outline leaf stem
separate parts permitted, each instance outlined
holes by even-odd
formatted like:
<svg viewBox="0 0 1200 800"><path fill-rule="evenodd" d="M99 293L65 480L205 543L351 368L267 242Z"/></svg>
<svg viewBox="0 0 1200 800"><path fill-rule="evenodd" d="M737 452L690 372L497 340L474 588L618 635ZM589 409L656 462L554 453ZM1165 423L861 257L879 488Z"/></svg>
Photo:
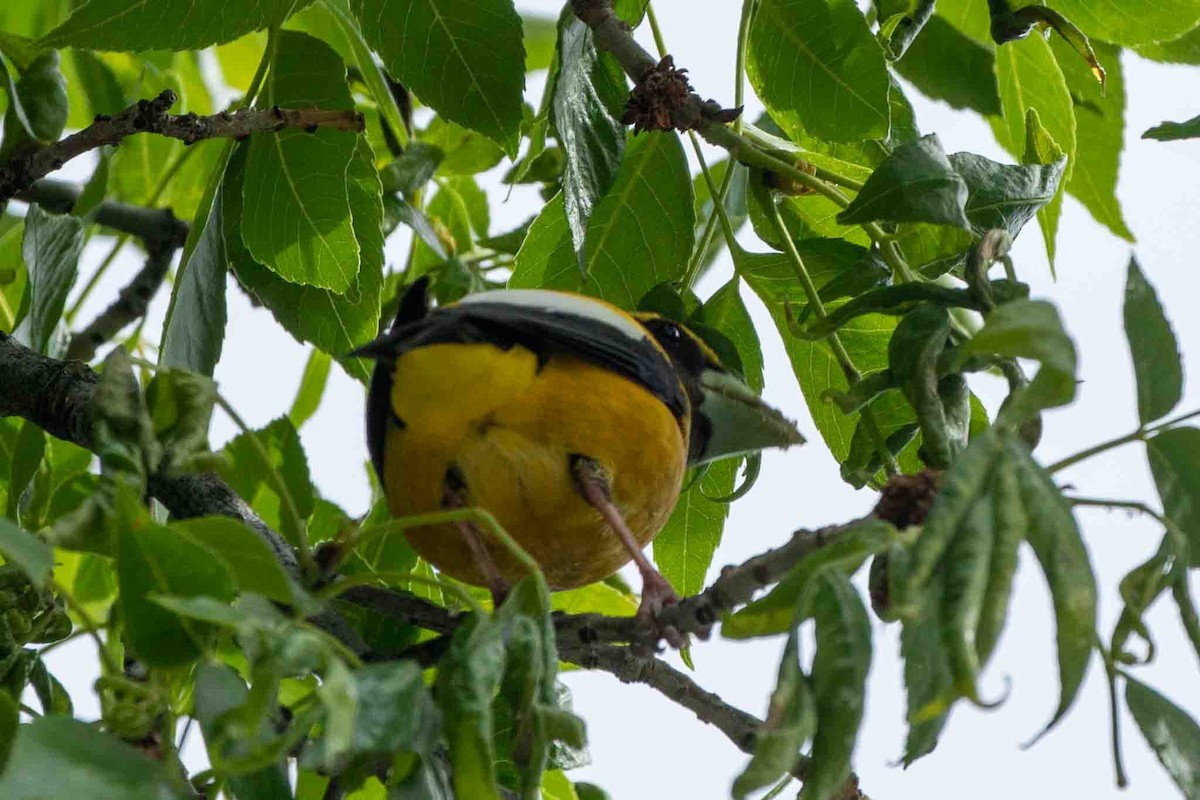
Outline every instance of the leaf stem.
<svg viewBox="0 0 1200 800"><path fill-rule="evenodd" d="M1136 441L1145 441L1153 434L1200 416L1200 408L1167 420L1162 421L1149 426L1142 426L1127 434L1108 440L1064 458L1047 467L1048 472L1055 473L1095 456Z"/></svg>
<svg viewBox="0 0 1200 800"><path fill-rule="evenodd" d="M744 108L744 97L745 67L750 26L758 7L758 0L743 0L742 11L739 24L734 73L734 108ZM741 113L734 122L734 129L736 133L741 134L746 126Z"/></svg>
<svg viewBox="0 0 1200 800"><path fill-rule="evenodd" d="M698 139L693 131L689 131L688 136L698 160L701 172L709 191L710 195L714 200L713 212L719 221L729 249L735 254L742 250L737 242L735 232L724 205L724 199L713 178L700 147ZM734 166L732 160L727 173L727 177L731 176Z"/></svg>
<svg viewBox="0 0 1200 800"><path fill-rule="evenodd" d="M655 13L651 2L647 2L646 9L646 16L659 57L662 58L666 56L667 52L664 39Z"/></svg>
<svg viewBox="0 0 1200 800"><path fill-rule="evenodd" d="M783 242L785 252L792 264L798 279L817 318L824 322L828 316L817 289L774 202L768 202L766 210L776 233ZM860 418L864 428L872 440L881 456L886 473L892 476L900 471L898 463L889 449L871 409L865 406L860 412ZM825 337L841 367L848 384L852 386L861 381L862 377L842 343L836 331L832 331Z"/></svg>

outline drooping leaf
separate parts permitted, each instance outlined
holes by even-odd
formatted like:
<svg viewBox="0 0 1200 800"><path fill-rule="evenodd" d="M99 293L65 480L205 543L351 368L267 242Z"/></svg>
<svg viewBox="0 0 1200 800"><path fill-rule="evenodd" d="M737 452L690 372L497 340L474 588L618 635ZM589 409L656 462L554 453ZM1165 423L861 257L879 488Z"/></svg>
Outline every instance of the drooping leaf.
<svg viewBox="0 0 1200 800"><path fill-rule="evenodd" d="M1136 723L1163 766L1188 800L1200 797L1200 725L1180 708L1145 684L1126 676L1126 702Z"/></svg>
<svg viewBox="0 0 1200 800"><path fill-rule="evenodd" d="M1153 287L1147 280L1136 258L1131 258L1128 268L1124 307L1124 324L1131 351L1137 387L1139 418L1143 425L1167 415L1181 400L1183 387L1183 374L1178 342Z"/></svg>
<svg viewBox="0 0 1200 800"><path fill-rule="evenodd" d="M596 206L615 182L626 143L626 129L619 120L627 94L623 70L611 55L595 46L590 28L573 15L565 15L560 28L558 47L560 67L554 87L552 125L565 156L562 194L573 245L582 265L589 220Z"/></svg>
<svg viewBox="0 0 1200 800"><path fill-rule="evenodd" d="M748 793L775 783L796 764L800 748L812 734L816 723L815 704L810 685L800 666L798 636L794 630L788 637L778 671L777 681L770 700L766 723L758 735L752 759L733 784L732 793L737 800L742 800Z"/></svg>
<svg viewBox="0 0 1200 800"><path fill-rule="evenodd" d="M904 677L906 696L908 729L902 762L907 767L934 749L948 718L949 709L944 706L944 699L952 693L953 685L949 657L941 636L941 605L937 600L941 594L941 580L939 576L926 588L924 596L919 602L920 612L917 617L905 620L901 634L901 655L904 661Z"/></svg>
<svg viewBox="0 0 1200 800"><path fill-rule="evenodd" d="M369 44L381 55L388 71L444 117L486 135L503 146L510 156L515 156L522 117L522 97L524 78L521 18L508 0L352 0L351 7Z"/></svg>
<svg viewBox="0 0 1200 800"><path fill-rule="evenodd" d="M834 796L850 775L851 762L864 712L866 685L872 654L870 621L858 593L843 574L833 571L824 573L812 607L816 625L816 647L812 669L812 685L817 707L817 725L811 752L812 760L799 796L803 800L825 800Z"/></svg>
<svg viewBox="0 0 1200 800"><path fill-rule="evenodd" d="M8 767L0 777L0 794L8 800L40 800L90 796L103 797L107 800L165 800L176 797L162 763L154 760L114 736L85 723L65 716L43 716L20 727L8 761Z"/></svg>
<svg viewBox="0 0 1200 800"><path fill-rule="evenodd" d="M998 163L973 153L956 153L949 157L950 163L967 184L969 194L965 209L972 229L978 236L993 228L1005 229L1014 239L1030 219L1056 196L1066 165L1065 158L1050 164L1008 165Z"/></svg>
<svg viewBox="0 0 1200 800"><path fill-rule="evenodd" d="M445 732L450 748L450 758L456 795L491 800L498 797L494 769L492 700L501 678L504 665L504 648L499 627L489 619L473 615L458 627L448 648L441 660L434 694L443 715Z"/></svg>
<svg viewBox="0 0 1200 800"><path fill-rule="evenodd" d="M1000 114L1001 110L995 72L995 57L991 49L984 46L960 32L942 16L935 14L927 23L903 56L895 64L896 70L926 96L945 101L954 108L974 110L985 116Z"/></svg>
<svg viewBox="0 0 1200 800"><path fill-rule="evenodd" d="M223 194L219 187L214 196L207 199L207 211L202 220L203 229L190 252L186 252L177 274L176 284L164 325L160 363L164 366L177 367L211 376L219 359L223 344L227 317L226 304L226 275L228 264L223 234Z"/></svg>
<svg viewBox="0 0 1200 800"><path fill-rule="evenodd" d="M865 19L851 0L763 0L758 7L750 32L746 75L773 118L797 141L797 129L829 142L846 142L888 136L890 113L888 101L889 83L883 52L868 29Z"/></svg>
<svg viewBox="0 0 1200 800"><path fill-rule="evenodd" d="M228 567L207 547L179 530L146 523L141 529L120 531L117 544L117 564L122 618L126 621L125 641L138 659L151 666L180 666L193 660L202 653L211 635L211 629L195 621L182 619L153 601L150 595L168 595L182 597L210 597L227 602L234 597L235 584Z"/></svg>
<svg viewBox="0 0 1200 800"><path fill-rule="evenodd" d="M30 206L25 220L22 254L28 273L29 312L21 330L29 347L42 354L52 354L52 338L63 312L67 295L76 277L84 239L83 222L73 215L57 215L46 212L39 205Z"/></svg>
<svg viewBox="0 0 1200 800"><path fill-rule="evenodd" d="M63 131L68 112L68 98L57 52L51 51L35 57L21 69L19 77L7 74L9 103L4 116L5 137L0 152L8 156L19 144L46 144L56 141ZM0 72L8 71L0 67Z"/></svg>
<svg viewBox="0 0 1200 800"><path fill-rule="evenodd" d="M964 210L968 193L966 184L956 172L946 156L936 135L929 135L914 142L902 145L880 164L851 203L837 218L841 224L849 225L878 220L893 222L927 222L969 227Z"/></svg>
<svg viewBox="0 0 1200 800"><path fill-rule="evenodd" d="M1200 428L1180 427L1161 432L1147 441L1147 451L1151 469L1166 515L1184 531L1188 538L1191 566L1200 566Z"/></svg>
<svg viewBox="0 0 1200 800"><path fill-rule="evenodd" d="M1077 152L1075 112L1066 81L1048 43L1040 36L1031 36L1022 40L1008 43L996 49L997 71L1003 115L1002 121L993 121L993 129L1000 143L1015 156L1020 157L1025 153L1027 110L1036 109L1044 128L1068 158L1065 175L1069 182ZM1054 199L1039 211L1038 215L1051 264L1054 263L1055 245L1062 202L1061 186ZM1056 155L1047 162L1058 161Z"/></svg>
<svg viewBox="0 0 1200 800"><path fill-rule="evenodd" d="M38 42L45 47L77 46L99 50L142 51L153 50L199 50L209 45L232 41L246 33L280 23L296 10L312 0L265 0L229 8L219 0L200 0L194 3L161 5L132 2L128 0L91 0L74 8L70 17Z"/></svg>
<svg viewBox="0 0 1200 800"><path fill-rule="evenodd" d="M353 285L359 270L359 246L355 236L347 185L347 168L355 153L356 137L351 133L323 128L312 133L294 128L252 136L247 149L241 225L241 238L252 257L289 282L325 288L342 295ZM325 43L301 33L285 31L280 34L278 48L259 103L260 107L312 107L347 110L354 108L341 58Z"/></svg>
<svg viewBox="0 0 1200 800"><path fill-rule="evenodd" d="M1097 594L1095 579L1086 548L1069 504L1049 474L1034 461L1025 445L1014 438L1007 442L1007 463L1014 470L1028 525L1026 537L1039 561L1050 588L1055 613L1060 687L1060 700L1054 715L1043 733L1056 725L1073 704L1087 671L1095 642Z"/></svg>
<svg viewBox="0 0 1200 800"><path fill-rule="evenodd" d="M654 541L653 548L654 559L660 570L679 594L685 596L697 593L704 588L708 569L720 540L730 505L710 499L724 497L734 490L738 459L726 459L712 464L701 479L682 494L669 519Z"/></svg>

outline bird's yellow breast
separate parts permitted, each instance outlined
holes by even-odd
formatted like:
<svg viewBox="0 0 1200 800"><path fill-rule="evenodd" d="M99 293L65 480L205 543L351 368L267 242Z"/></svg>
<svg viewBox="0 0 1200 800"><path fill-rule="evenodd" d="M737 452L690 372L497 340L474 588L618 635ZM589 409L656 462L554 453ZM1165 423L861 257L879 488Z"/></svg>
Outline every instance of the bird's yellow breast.
<svg viewBox="0 0 1200 800"><path fill-rule="evenodd" d="M600 463L610 475L614 501L642 545L648 543L666 522L679 495L686 460L687 422L680 423L659 399L634 382L573 356L552 357L540 364L536 354L517 346L504 350L489 344L436 344L409 351L396 359L390 399L394 416L387 425L384 455L384 484L391 512L397 516L431 512L444 508L446 471L454 469L466 485L464 504L486 508L540 564L552 589L566 589L606 578L629 560L629 553L576 488L569 466L572 455L585 455ZM450 525L409 530L406 537L422 556L449 575L475 584L483 581L460 534ZM503 576L511 581L523 576L519 566L497 546L488 546Z"/></svg>

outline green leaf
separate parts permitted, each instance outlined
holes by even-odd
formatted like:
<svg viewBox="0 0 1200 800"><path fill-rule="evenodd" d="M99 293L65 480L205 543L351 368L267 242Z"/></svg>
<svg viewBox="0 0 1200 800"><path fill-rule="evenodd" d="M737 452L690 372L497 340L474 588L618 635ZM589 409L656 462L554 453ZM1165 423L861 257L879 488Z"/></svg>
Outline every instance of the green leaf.
<svg viewBox="0 0 1200 800"><path fill-rule="evenodd" d="M1001 110L995 71L995 57L993 51L960 32L941 15L935 15L929 20L903 56L895 65L898 73L928 97L945 101L953 108L974 110L982 115L999 115Z"/></svg>
<svg viewBox="0 0 1200 800"><path fill-rule="evenodd" d="M736 276L715 292L703 306L703 318L706 325L716 329L733 343L740 361L741 371L746 383L756 393L761 394L764 384L764 367L761 346L754 324L740 294L741 282Z"/></svg>
<svg viewBox="0 0 1200 800"><path fill-rule="evenodd" d="M254 593L282 603L292 603L295 598L295 590L271 548L259 535L239 521L224 517L202 517L193 519L172 522L171 527L203 545L222 558L230 568L239 590L244 593Z"/></svg>
<svg viewBox="0 0 1200 800"><path fill-rule="evenodd" d="M104 733L92 725L62 716L44 716L20 727L6 769L0 779L0 795L9 800L63 800L74 797L102 797L106 800L169 800L178 796L170 785L163 765L112 735Z"/></svg>
<svg viewBox="0 0 1200 800"><path fill-rule="evenodd" d="M525 51L525 71L529 72L549 68L555 55L558 30L557 20L552 17L526 13L522 15L523 43Z"/></svg>
<svg viewBox="0 0 1200 800"><path fill-rule="evenodd" d="M436 116L420 135L421 142L437 148L443 154L436 166L436 173L443 175L474 175L492 168L502 160L504 153L494 142L479 133Z"/></svg>
<svg viewBox="0 0 1200 800"><path fill-rule="evenodd" d="M1160 141L1175 141L1200 137L1200 115L1183 122L1172 122L1166 121L1143 132L1142 138Z"/></svg>
<svg viewBox="0 0 1200 800"><path fill-rule="evenodd" d="M1143 426L1163 417L1176 407L1182 396L1183 376L1178 342L1153 287L1147 280L1136 259L1131 257L1128 269L1123 316L1126 335L1130 346L1137 385L1139 418Z"/></svg>
<svg viewBox="0 0 1200 800"><path fill-rule="evenodd" d="M150 666L180 666L193 660L203 652L211 635L211 629L194 621L182 619L153 601L149 595L169 595L183 597L206 596L228 601L235 595L235 583L228 567L206 546L179 530L150 524L137 529L119 531L117 546L117 564L122 618L126 624L125 641L137 658Z"/></svg>
<svg viewBox="0 0 1200 800"><path fill-rule="evenodd" d="M16 701L6 692L0 692L0 775L3 775L12 751L15 739L18 734L20 726L20 712Z"/></svg>
<svg viewBox="0 0 1200 800"><path fill-rule="evenodd" d="M561 23L558 46L560 68L554 85L552 125L565 154L562 195L573 244L582 266L589 219L597 204L615 183L625 147L626 133L624 125L619 121L628 93L622 68L611 55L594 47L591 28L568 12Z"/></svg>
<svg viewBox="0 0 1200 800"><path fill-rule="evenodd" d="M1200 26L1196 26L1177 38L1141 44L1131 49L1140 56L1155 61L1167 63L1200 64Z"/></svg>
<svg viewBox="0 0 1200 800"><path fill-rule="evenodd" d="M866 684L872 653L870 621L858 593L842 573L831 571L824 573L813 606L816 646L812 669L812 687L816 698L817 724L811 751L811 761L799 796L800 800L825 800L833 797L850 776L851 761L864 713Z"/></svg>
<svg viewBox="0 0 1200 800"><path fill-rule="evenodd" d="M968 195L967 186L948 160L936 135L928 135L914 142L901 145L879 165L849 206L837 216L838 222L846 226L879 220L894 222L926 222L968 227L969 223L964 210Z"/></svg>
<svg viewBox="0 0 1200 800"><path fill-rule="evenodd" d="M441 722L441 714L423 680L421 669L413 660L364 665L352 673L354 696L359 699L353 718L349 747L341 752L331 752L325 737L318 738L306 746L302 758L304 767L340 773L349 768L368 768L379 759L385 759L402 752L428 756L438 745Z"/></svg>
<svg viewBox="0 0 1200 800"><path fill-rule="evenodd" d="M317 411L325 391L331 365L331 359L327 353L314 349L309 355L296 396L288 413L289 418L297 429L301 428L313 415Z"/></svg>
<svg viewBox="0 0 1200 800"><path fill-rule="evenodd" d="M545 206L533 221L523 242L514 259L513 270L508 283L509 288L550 288L579 291L580 285L580 272L572 244L561 192L558 192Z"/></svg>
<svg viewBox="0 0 1200 800"><path fill-rule="evenodd" d="M793 139L799 141L798 129L829 142L846 142L887 136L889 129L889 84L884 55L852 0L762 0L750 29L747 72L751 84L773 117Z"/></svg>
<svg viewBox="0 0 1200 800"><path fill-rule="evenodd" d="M6 134L1 151L8 156L19 143L44 144L54 142L62 133L67 120L68 102L66 87L59 66L58 52L49 52L37 57L20 71L20 77L8 86L9 105L4 117L4 129Z"/></svg>
<svg viewBox="0 0 1200 800"><path fill-rule="evenodd" d="M247 704L250 693L243 681L234 670L223 664L205 662L197 666L194 693L194 713L209 749L210 757L244 756L255 745L270 739L274 732L265 716L248 734L239 717L238 710ZM291 797L285 766L282 760L253 772L229 775L230 787L238 798L250 800L286 800Z"/></svg>
<svg viewBox="0 0 1200 800"><path fill-rule="evenodd" d="M169 475L211 468L213 457L209 450L207 437L213 408L217 398L216 384L209 378L177 369L162 369L150 381L145 393L147 408L153 427L154 436L162 447L163 453L159 468L162 473Z"/></svg>
<svg viewBox="0 0 1200 800"><path fill-rule="evenodd" d="M322 287L343 295L353 284L359 269L359 248L354 232L347 186L347 167L355 153L356 137L351 133L322 128L312 133L294 128L251 136L246 157L241 233L248 252L258 261L289 282ZM304 34L284 30L258 107L312 107L347 110L354 109L342 60L327 44Z"/></svg>
<svg viewBox="0 0 1200 800"><path fill-rule="evenodd" d="M791 306L793 318L802 315L807 305L805 295L797 284L793 266L784 254L742 254L736 262L738 271L767 307L782 337L784 346L814 422L836 459L843 462L849 455L858 417L845 415L833 404L824 399L828 391L844 392L848 386L838 362L826 340L806 341L792 334L786 306ZM856 366L864 375L887 367L887 345L895 324L892 319L877 315L868 315L855 320L841 329L838 336ZM869 252L864 248L836 239L812 239L797 242L797 248L818 291L840 276L860 267ZM888 427L889 419L876 416L882 428Z"/></svg>
<svg viewBox="0 0 1200 800"><path fill-rule="evenodd" d="M1188 800L1200 799L1200 725L1181 709L1166 698L1148 686L1126 675L1126 702L1134 719L1146 740L1166 770Z"/></svg>
<svg viewBox="0 0 1200 800"><path fill-rule="evenodd" d="M1076 388L1076 350L1073 342L1063 328L1061 319L1055 307L1047 301L1016 300L1000 305L990 313L983 328L961 349L964 354L994 354L1003 357L1029 358L1041 362L1041 368L1023 392L1022 402L1012 401L1013 413L1019 417L1043 409L1067 404L1074 399Z"/></svg>
<svg viewBox="0 0 1200 800"><path fill-rule="evenodd" d="M359 243L361 262L355 284L344 294L311 286L301 286L286 281L254 260L242 244L240 232L248 222L242 219L240 199L243 180L244 147L236 149L227 170L222 196L225 246L237 277L270 309L277 321L298 340L310 342L338 359L353 377L365 381L369 375L369 367L360 359L346 359L345 354L375 336L378 330L383 272L383 248L381 186L367 145L360 140L356 153L349 163L346 180L355 236Z"/></svg>
<svg viewBox="0 0 1200 800"><path fill-rule="evenodd" d="M1095 640L1097 592L1094 575L1086 548L1073 515L1071 506L1047 472L1034 461L1025 445L1015 438L1007 442L1007 460L1016 473L1016 478L1028 525L1026 536L1036 555L1049 585L1056 619L1059 675L1061 689L1059 705L1043 733L1055 726L1070 708L1081 686L1089 664Z"/></svg>
<svg viewBox="0 0 1200 800"><path fill-rule="evenodd" d="M1077 151L1067 191L1081 201L1095 219L1119 237L1132 242L1134 238L1125 221L1116 192L1121 154L1124 147L1126 96L1125 81L1120 49L1112 45L1095 41L1091 42L1097 57L1106 68L1106 79L1103 85L1096 79L1089 66L1062 37L1054 36L1051 40L1051 47L1064 75L1072 100L1077 121Z"/></svg>
<svg viewBox="0 0 1200 800"><path fill-rule="evenodd" d="M304 450L294 427L287 417L280 417L262 429L241 434L227 444L224 451L229 457L229 462L220 466L220 474L242 498L248 502L270 523L279 523L285 536L294 543L302 533L301 524L313 513L314 493ZM277 473L295 505L299 519L291 519L272 471ZM252 437L257 438L271 464L266 464Z"/></svg>
<svg viewBox="0 0 1200 800"><path fill-rule="evenodd" d="M1041 36L1031 36L1022 40L1008 43L997 49L997 73L1004 119L992 121L993 129L999 142L1013 155L1020 157L1025 152L1027 111L1032 108L1037 111L1048 133L1067 156L1066 176L1069 181L1077 153L1075 112L1066 81L1047 42ZM1059 218L1061 214L1062 194L1061 190L1038 214L1050 261L1053 267Z"/></svg>
<svg viewBox="0 0 1200 800"><path fill-rule="evenodd" d="M10 563L19 567L36 587L43 588L50 577L54 564L54 556L53 549L36 535L25 531L9 520L0 518L0 551L6 563Z"/></svg>
<svg viewBox="0 0 1200 800"><path fill-rule="evenodd" d="M1091 2L1087 0L1055 0L1046 4L1062 13L1091 37L1121 45L1141 44L1172 39L1194 28L1200 20L1200 11L1191 0L1126 0L1118 5Z"/></svg>
<svg viewBox="0 0 1200 800"><path fill-rule="evenodd" d="M1151 438L1146 444L1151 469L1166 516L1176 523L1187 535L1191 566L1200 568L1200 428L1182 427L1164 431Z"/></svg>
<svg viewBox="0 0 1200 800"><path fill-rule="evenodd" d="M24 340L31 349L48 356L56 349L51 347L54 332L62 315L68 293L76 278L84 239L83 223L79 218L71 215L50 214L37 205L29 207L25 220L22 255L28 270L28 284L29 312L23 324Z"/></svg>
<svg viewBox="0 0 1200 800"><path fill-rule="evenodd" d="M583 290L624 308L634 308L645 293L658 284L682 277L693 246L694 214L690 175L681 143L674 132L631 138L615 183L594 209L588 224L583 263L587 281Z"/></svg>
<svg viewBox="0 0 1200 800"><path fill-rule="evenodd" d="M46 442L45 432L31 421L22 421L10 452L8 461L9 469L7 492L6 514L11 520L22 520L22 498L42 463Z"/></svg>
<svg viewBox="0 0 1200 800"><path fill-rule="evenodd" d="M152 4L120 0L89 0L76 7L70 17L44 37L38 44L47 48L74 46L97 50L143 51L154 50L198 50L210 45L231 41L247 33L281 23L294 11L312 0L266 0L229 7L221 0L197 0L187 3Z"/></svg>
<svg viewBox="0 0 1200 800"><path fill-rule="evenodd" d="M487 618L474 614L460 624L440 662L434 690L435 698L442 712L456 796L493 800L498 798L494 771L492 699L502 676L505 656L500 627Z"/></svg>
<svg viewBox="0 0 1200 800"><path fill-rule="evenodd" d="M1041 209L1054 200L1066 167L1066 159L1059 159L1050 164L1011 165L998 163L973 153L956 153L949 157L950 163L967 184L969 195L966 204L966 214L972 231L978 235L995 228L1005 229L1015 239L1027 222Z"/></svg>
<svg viewBox="0 0 1200 800"><path fill-rule="evenodd" d="M852 575L867 558L888 548L896 534L890 524L875 520L865 523L812 553L797 563L781 581L770 592L723 619L721 633L726 638L736 639L775 635L785 632L793 625L797 608L807 607L814 591L822 585L818 579L828 570Z"/></svg>
<svg viewBox="0 0 1200 800"><path fill-rule="evenodd" d="M524 78L521 19L508 0L351 0L351 6L369 43L382 57L388 72L415 92L422 101L447 119L482 133L502 145L511 158L516 156L522 118L522 97Z"/></svg>
<svg viewBox="0 0 1200 800"><path fill-rule="evenodd" d="M765 724L758 734L752 759L735 780L732 789L733 798L743 800L750 792L772 785L791 770L797 762L800 748L813 733L816 721L815 702L807 679L802 672L799 660L798 633L793 629L787 640L778 671L777 681L771 697Z"/></svg>
<svg viewBox="0 0 1200 800"><path fill-rule="evenodd" d="M700 479L682 494L667 522L654 540L653 557L661 572L681 596L693 595L703 589L708 570L721 539L726 518L729 512L729 504L709 499L727 496L734 490L738 459L726 459L712 464Z"/></svg>
<svg viewBox="0 0 1200 800"><path fill-rule="evenodd" d="M226 304L226 275L228 264L223 233L223 192L219 189L203 218L203 228L190 255L179 271L170 309L164 324L163 341L160 365L178 367L211 376L219 360L223 344L227 317Z"/></svg>

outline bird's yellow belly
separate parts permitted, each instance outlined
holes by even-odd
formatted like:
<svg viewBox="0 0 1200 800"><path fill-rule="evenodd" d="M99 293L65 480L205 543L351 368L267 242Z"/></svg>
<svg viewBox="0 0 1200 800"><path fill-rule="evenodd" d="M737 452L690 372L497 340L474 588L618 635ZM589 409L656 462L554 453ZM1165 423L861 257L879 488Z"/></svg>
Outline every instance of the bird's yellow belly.
<svg viewBox="0 0 1200 800"><path fill-rule="evenodd" d="M385 487L391 512L398 517L444 509L446 471L455 469L466 485L464 503L487 509L540 564L552 589L567 589L606 578L631 559L618 538L578 491L570 470L571 455L585 455L600 463L610 476L614 501L640 543L646 545L664 525L678 499L685 467L687 434L664 404L638 384L574 357L553 357L539 367L535 354L518 347L505 351L488 344L443 344L421 348L402 355L396 363L391 400L398 420L389 424L385 452ZM485 582L460 534L452 525L412 529L405 534L418 553L448 575L477 585ZM515 561L498 545L488 547L504 578L515 581L524 574Z"/></svg>

